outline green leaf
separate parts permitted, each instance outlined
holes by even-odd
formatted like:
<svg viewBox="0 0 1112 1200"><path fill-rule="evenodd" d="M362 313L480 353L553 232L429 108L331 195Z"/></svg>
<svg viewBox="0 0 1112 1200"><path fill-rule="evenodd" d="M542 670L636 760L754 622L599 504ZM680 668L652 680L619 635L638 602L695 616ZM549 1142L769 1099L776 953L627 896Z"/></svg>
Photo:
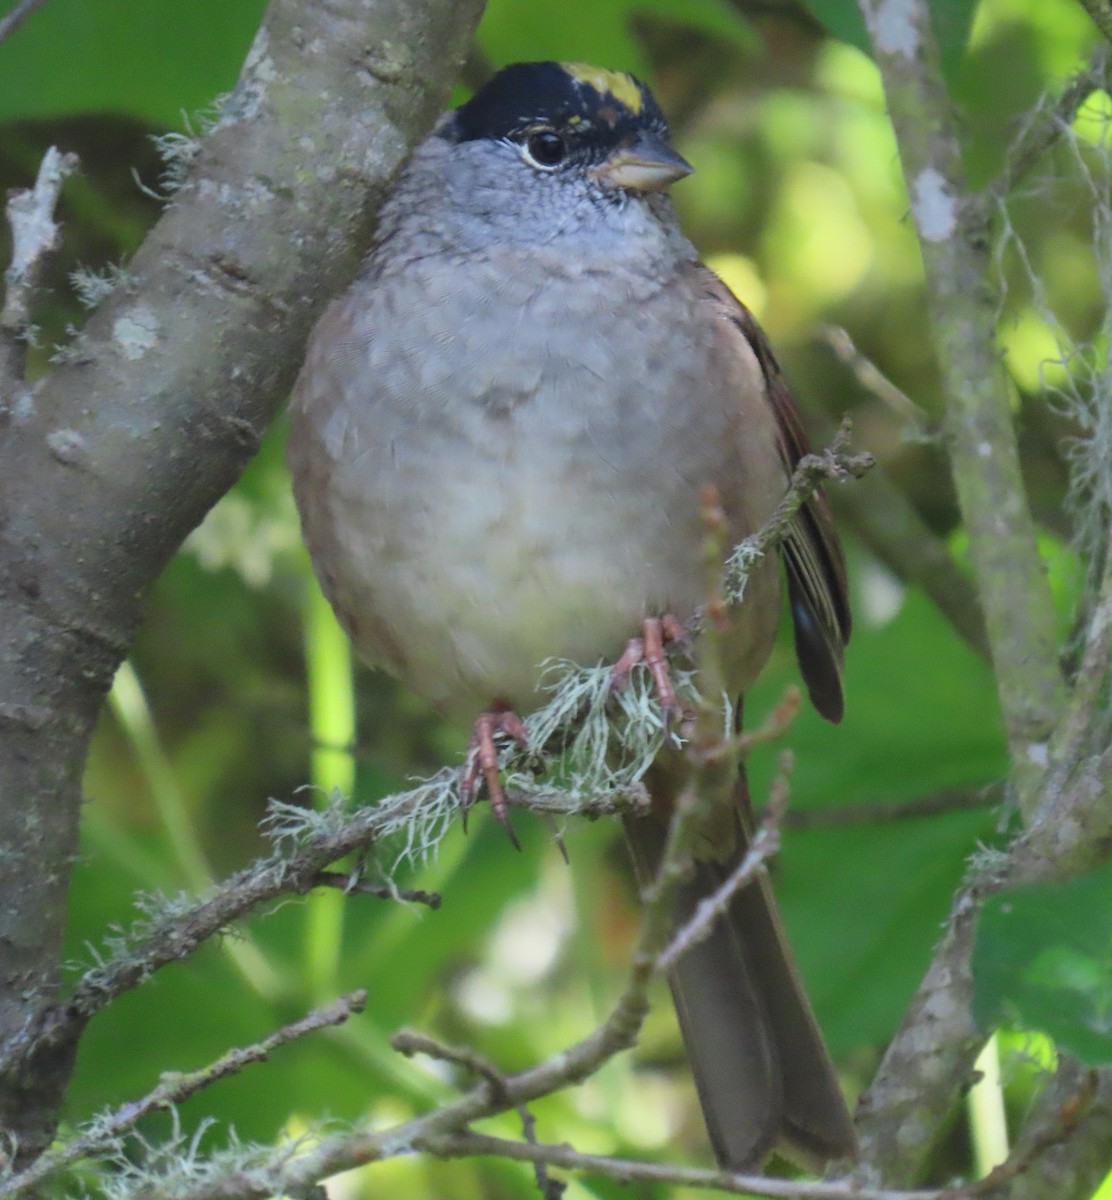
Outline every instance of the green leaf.
<svg viewBox="0 0 1112 1200"><path fill-rule="evenodd" d="M636 6L638 13L649 14L668 21L671 25L683 25L712 37L733 43L742 49L752 51L758 43L757 36L735 7L720 0L644 0Z"/></svg>
<svg viewBox="0 0 1112 1200"><path fill-rule="evenodd" d="M886 1041L892 1034L925 969L968 858L979 842L993 838L993 812L984 810L786 833L774 881L787 928L825 1033L835 1054ZM955 634L923 595L909 590L897 614L883 624L870 623L864 595L868 572L853 554L850 574L857 584L858 623L846 655L846 717L837 728L819 719L807 703L785 740L793 748L792 807L799 810L835 808L856 804L889 804L947 789L978 789L1002 777L1008 768L991 671ZM789 638L746 700L746 725L755 726L798 672ZM753 796L759 805L767 793L776 754L757 752L748 763Z"/></svg>
<svg viewBox="0 0 1112 1200"><path fill-rule="evenodd" d="M935 36L938 42L943 70L947 77L952 77L958 66L968 43L976 6L976 0L931 0L930 8Z"/></svg>
<svg viewBox="0 0 1112 1200"><path fill-rule="evenodd" d="M633 32L633 17L649 15L664 18L672 25L684 25L717 38L729 40L748 50L753 47L755 34L737 12L722 0L645 0L641 4L624 0L596 0L582 19L569 18L566 0L538 0L526 6L511 0L490 0L479 31L480 44L496 66L536 59L591 62L605 68L630 71L646 79L651 76L650 66Z"/></svg>
<svg viewBox="0 0 1112 1200"><path fill-rule="evenodd" d="M1047 1033L1063 1048L1093 1066L1112 1062L1112 866L1111 862L1086 875L1063 883L1041 883L1010 890L987 901L979 923L974 956L974 1014L981 1027L989 1028L1001 1022L1013 1022Z"/></svg>
<svg viewBox="0 0 1112 1200"><path fill-rule="evenodd" d="M632 34L629 22L632 6L625 0L602 0L593 6L589 20L568 19L565 5L557 0L540 0L524 6L512 0L490 0L477 35L483 50L497 67L516 61L551 59L561 61L587 61L610 69L631 71L642 76L648 76L648 63Z"/></svg>
<svg viewBox="0 0 1112 1200"><path fill-rule="evenodd" d="M181 126L183 114L204 108L220 93L232 89L265 7L265 0L194 0L186 5L174 0L94 0L54 0L28 18L15 35L0 47L0 120L57 117L80 112L122 112L158 126ZM0 0L0 13L15 7L11 0Z"/></svg>
<svg viewBox="0 0 1112 1200"><path fill-rule="evenodd" d="M863 17L855 0L804 0L806 6L816 18L832 36L858 48L867 54L871 54L871 44Z"/></svg>

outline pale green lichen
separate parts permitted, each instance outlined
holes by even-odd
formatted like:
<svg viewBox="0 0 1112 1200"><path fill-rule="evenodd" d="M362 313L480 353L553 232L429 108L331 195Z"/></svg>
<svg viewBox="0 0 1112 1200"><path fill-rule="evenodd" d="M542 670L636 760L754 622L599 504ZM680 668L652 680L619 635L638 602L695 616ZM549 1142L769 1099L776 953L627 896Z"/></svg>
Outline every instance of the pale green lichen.
<svg viewBox="0 0 1112 1200"><path fill-rule="evenodd" d="M94 309L110 294L118 287L126 285L132 280L126 268L118 264L109 264L98 270L79 265L69 275L70 283L81 305L90 310Z"/></svg>
<svg viewBox="0 0 1112 1200"><path fill-rule="evenodd" d="M144 305L136 308L130 313L119 316L113 324L112 331L113 340L122 355L131 362L141 358L157 344L160 328L160 322L154 311Z"/></svg>

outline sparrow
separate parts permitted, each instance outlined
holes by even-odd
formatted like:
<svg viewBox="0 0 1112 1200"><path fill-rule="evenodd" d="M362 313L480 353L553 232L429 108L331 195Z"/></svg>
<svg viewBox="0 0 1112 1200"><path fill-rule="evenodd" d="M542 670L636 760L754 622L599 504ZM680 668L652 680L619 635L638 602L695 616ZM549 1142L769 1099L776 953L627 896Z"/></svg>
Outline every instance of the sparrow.
<svg viewBox="0 0 1112 1200"><path fill-rule="evenodd" d="M748 310L704 264L682 231L667 189L693 170L671 145L666 118L646 85L630 74L552 61L509 65L439 122L412 154L380 216L374 243L351 288L328 308L313 332L291 402L288 460L305 539L322 587L359 654L389 670L449 718L474 728L465 792L483 785L500 801L494 734L524 738L520 715L539 706L540 663L554 657L586 664L645 656L661 677L662 645L705 601L700 494L716 489L732 544L759 530L786 492L794 465L809 449L798 413L767 339ZM782 927L768 878L763 875L739 893L710 935L680 959L669 980L710 1139L720 1165L750 1169L775 1149L813 1164L854 1156L854 1127ZM844 560L827 502L819 493L799 512L778 555L759 562L730 624L724 673L739 698L758 675L772 650L786 586L801 673L817 711L835 723L843 714L842 661L851 627ZM735 799L700 829L693 871L680 890L677 923L724 879L746 850L752 825L742 779ZM650 776L651 814L624 822L638 877L652 880L664 843L676 788L664 768Z"/></svg>

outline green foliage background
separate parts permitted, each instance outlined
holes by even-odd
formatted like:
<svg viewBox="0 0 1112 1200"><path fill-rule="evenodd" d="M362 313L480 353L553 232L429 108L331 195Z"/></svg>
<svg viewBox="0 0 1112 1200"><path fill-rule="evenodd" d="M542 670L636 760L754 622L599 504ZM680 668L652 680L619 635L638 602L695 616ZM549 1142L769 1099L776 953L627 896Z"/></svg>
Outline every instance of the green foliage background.
<svg viewBox="0 0 1112 1200"><path fill-rule="evenodd" d="M567 829L568 870L544 827L518 817L523 854L480 818L466 837L457 827L421 869L401 868L397 880L443 892L440 912L331 895L289 905L145 984L94 1021L82 1048L66 1117L71 1124L150 1089L163 1071L196 1067L349 988L369 988L368 1013L204 1094L181 1111L188 1125L212 1114L246 1140L298 1134L323 1117L396 1120L450 1093L452 1081L389 1050L390 1032L410 1024L477 1047L506 1069L527 1065L591 1028L615 993L637 910L614 827L605 821ZM849 0L809 0L816 21L749 17L723 0L492 0L478 40L492 64L535 57L582 58L650 77L697 172L675 195L693 239L765 324L810 414L854 413L857 432L961 559L962 535L940 448L915 439L816 342L817 326L835 321L932 415L939 411L936 369L926 342L920 261L878 81ZM94 959L110 930L134 919L134 894L194 890L247 862L262 846L256 826L269 796L290 800L303 784L351 786L364 804L461 755L464 740L384 676L350 664L302 553L282 461L283 422L278 422L247 474L172 562L150 600L148 619L101 723L86 779L83 850L73 885L69 951L75 972ZM0 184L26 185L47 143L80 151L84 172L65 189L66 241L42 304L40 366L81 316L66 272L125 260L159 212L132 174L154 187L161 168L148 135L182 128L232 86L264 6L261 0L53 0L0 50ZM864 1086L920 977L971 852L997 837L998 815L988 808L926 818L789 832L777 873L782 908L822 1022L851 1092ZM799 812L993 786L1007 768L990 672L921 594L896 580L848 535L858 627L847 660L848 717L836 730L807 711L789 735L797 760L792 806ZM965 111L971 179L981 184L998 171L1014 119L1081 62L1096 36L1073 0L939 0L935 15L951 89ZM541 1136L593 1151L706 1161L707 1151L669 1007L662 994L642 1047L578 1089L537 1106ZM1041 366L1056 348L1028 293L1010 289L1000 338L1013 376L1033 496L1067 623L1078 581L1061 513L1066 474L1055 445L1061 432L1044 401ZM1050 222L1034 203L1017 216L1033 264L1048 269L1049 298L1080 337L1092 332L1101 310L1081 215L1065 210ZM506 1197L531 1194L530 1175L511 1164L395 1162L374 1169L376 1194ZM746 710L757 719L796 675L786 641ZM939 1174L967 1166L965 1126L957 1127L938 1161ZM618 1193L606 1185L573 1180L568 1200ZM758 798L771 773L774 751L752 765ZM1008 1094L1016 1106L1030 1093L1025 1075ZM337 750L356 730L357 756Z"/></svg>

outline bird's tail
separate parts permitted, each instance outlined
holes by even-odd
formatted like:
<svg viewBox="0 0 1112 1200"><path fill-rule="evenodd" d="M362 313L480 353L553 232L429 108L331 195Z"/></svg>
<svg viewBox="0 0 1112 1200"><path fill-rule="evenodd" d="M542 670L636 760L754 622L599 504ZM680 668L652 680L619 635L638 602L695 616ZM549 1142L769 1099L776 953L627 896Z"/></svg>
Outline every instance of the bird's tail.
<svg viewBox="0 0 1112 1200"><path fill-rule="evenodd" d="M767 875L763 871L736 894L708 937L689 949L668 977L710 1139L720 1166L733 1170L753 1168L774 1148L810 1166L856 1155L854 1127L786 938ZM676 915L677 927L692 916L698 903L721 885L748 850L747 794L742 776L737 789L737 839L730 854L721 860L697 861L694 872L681 886ZM625 820L625 829L641 885L654 879L667 833L665 822L653 815ZM670 813L671 807L654 791L654 811Z"/></svg>

